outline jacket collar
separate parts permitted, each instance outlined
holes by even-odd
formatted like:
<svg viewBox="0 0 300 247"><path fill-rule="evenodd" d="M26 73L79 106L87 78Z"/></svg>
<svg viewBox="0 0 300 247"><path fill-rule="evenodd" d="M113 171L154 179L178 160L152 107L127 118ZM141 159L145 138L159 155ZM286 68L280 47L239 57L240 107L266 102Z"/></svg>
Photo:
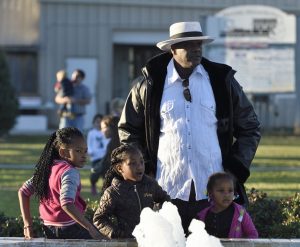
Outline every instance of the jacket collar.
<svg viewBox="0 0 300 247"><path fill-rule="evenodd" d="M146 175L144 175L141 181L137 182L132 182L124 180L122 180L116 177L114 178L113 179L111 185L112 183L112 186L118 189L125 189L127 190L131 188L135 185L137 185L144 184L146 180Z"/></svg>

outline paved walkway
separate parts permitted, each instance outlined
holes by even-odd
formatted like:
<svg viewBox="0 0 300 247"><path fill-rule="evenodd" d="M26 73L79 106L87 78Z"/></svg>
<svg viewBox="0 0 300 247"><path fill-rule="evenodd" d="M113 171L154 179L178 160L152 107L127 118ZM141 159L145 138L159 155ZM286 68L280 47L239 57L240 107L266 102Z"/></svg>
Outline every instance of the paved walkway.
<svg viewBox="0 0 300 247"><path fill-rule="evenodd" d="M48 247L67 246L86 247L109 247L117 247L121 246L126 247L139 247L136 241L132 239L106 240L83 240L55 239L51 239L37 238L30 240L25 240L21 237L0 237L0 246L8 246L25 247L30 246L39 247L43 246ZM227 247L238 247L242 246L249 247L300 247L300 239L221 239L222 246ZM213 246L219 246L217 243Z"/></svg>

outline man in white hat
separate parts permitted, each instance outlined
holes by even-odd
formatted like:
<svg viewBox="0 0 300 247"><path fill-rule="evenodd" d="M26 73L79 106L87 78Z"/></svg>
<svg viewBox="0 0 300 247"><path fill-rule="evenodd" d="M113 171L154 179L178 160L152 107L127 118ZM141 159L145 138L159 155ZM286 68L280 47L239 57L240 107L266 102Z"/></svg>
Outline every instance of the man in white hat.
<svg viewBox="0 0 300 247"><path fill-rule="evenodd" d="M135 143L143 150L147 173L154 176L162 187L171 196L173 203L177 206L181 217L184 230L188 234L188 227L191 221L202 208L208 206L206 188L208 177L215 172L228 171L236 177L236 189L239 196L237 202L246 205L248 201L243 185L250 174L249 168L253 159L260 139L259 122L252 106L234 76L235 72L230 66L212 62L202 57L202 45L214 41L210 37L203 35L199 22L179 22L170 26L170 39L158 43L157 47L165 52L150 59L142 70L143 76L130 92L124 107L119 124L120 142L125 143Z"/></svg>

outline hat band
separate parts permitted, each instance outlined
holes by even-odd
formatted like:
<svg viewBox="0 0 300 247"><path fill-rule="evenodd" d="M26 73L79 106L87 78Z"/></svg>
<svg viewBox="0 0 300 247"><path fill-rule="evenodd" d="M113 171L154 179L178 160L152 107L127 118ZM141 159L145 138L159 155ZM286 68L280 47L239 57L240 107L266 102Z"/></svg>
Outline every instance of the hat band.
<svg viewBox="0 0 300 247"><path fill-rule="evenodd" d="M185 32L183 33L179 33L171 36L170 38L172 39L181 38L188 37L203 36L202 32Z"/></svg>

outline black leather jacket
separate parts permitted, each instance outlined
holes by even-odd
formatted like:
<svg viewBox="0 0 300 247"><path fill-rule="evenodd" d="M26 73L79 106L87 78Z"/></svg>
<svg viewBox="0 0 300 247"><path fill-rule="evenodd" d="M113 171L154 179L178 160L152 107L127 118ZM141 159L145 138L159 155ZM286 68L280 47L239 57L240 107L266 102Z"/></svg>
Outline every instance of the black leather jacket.
<svg viewBox="0 0 300 247"><path fill-rule="evenodd" d="M255 113L252 105L247 98L241 87L234 77L235 71L228 65L212 62L202 57L201 63L209 75L216 103L216 116L218 120L218 125L217 132L222 155L224 170L231 172L237 178L238 192L242 195L240 202L247 203L247 199L243 185L250 174L249 168L254 157L260 138L260 124ZM146 164L146 172L151 175L156 173L158 143L160 132L160 106L167 69L167 65L172 57L170 53L164 53L150 59L142 70L143 74L138 81L133 87L128 96L119 124L119 134L121 143L136 143L144 152Z"/></svg>

